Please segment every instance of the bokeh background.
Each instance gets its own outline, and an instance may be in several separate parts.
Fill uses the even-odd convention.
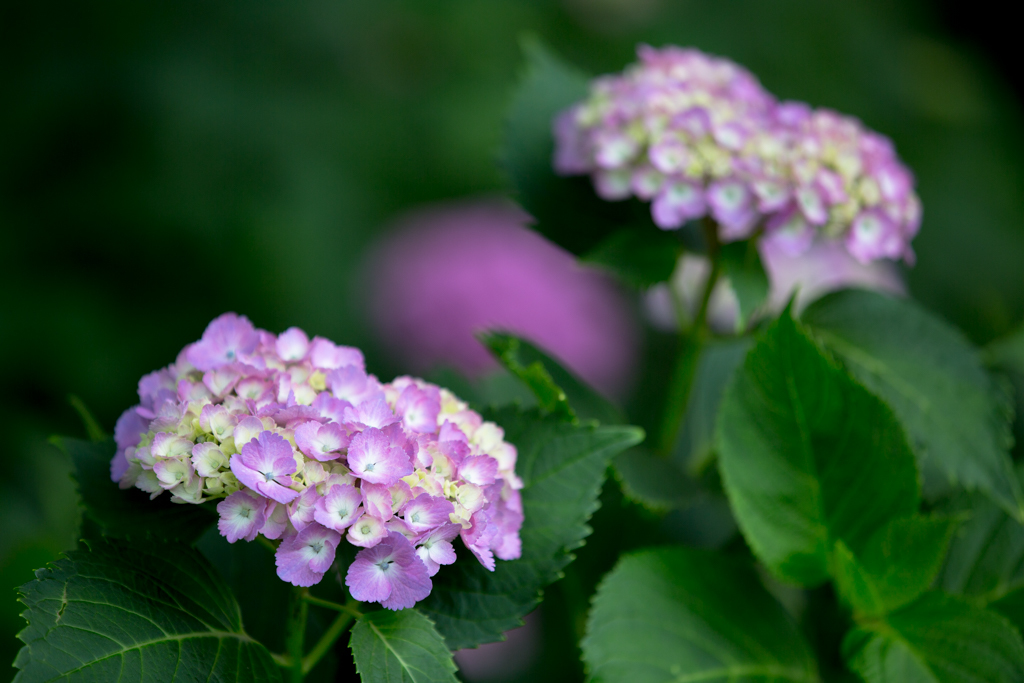
[[[0,413],[4,426],[0,463],[0,673],[21,645],[13,636],[23,625],[13,589],[75,542],[76,499],[66,459],[46,441],[49,435],[85,433],[66,397],[79,395],[107,430],[133,400],[138,377],[169,362],[216,315],[229,309],[247,314],[258,326],[279,331],[291,325],[365,349],[370,368],[384,378],[409,369],[375,337],[365,305],[379,285],[360,258],[401,214],[425,204],[500,193],[504,182],[495,161],[504,112],[521,63],[519,42],[524,33],[535,33],[561,55],[594,74],[622,69],[638,43],[693,45],[732,58],[753,70],[778,95],[850,112],[894,139],[901,156],[916,172],[926,214],[909,283],[912,294],[981,343],[1001,335],[1024,318],[1024,123],[1020,103],[1022,80],[1010,25],[988,0],[961,3],[918,0],[429,0],[248,2],[86,3],[39,1],[0,7]],[[554,602],[576,590],[570,582],[552,591]]]

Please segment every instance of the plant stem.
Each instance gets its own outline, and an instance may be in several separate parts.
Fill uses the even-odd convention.
[[[341,613],[336,619],[328,628],[317,643],[301,662],[301,668],[302,674],[309,673],[322,657],[327,653],[349,624],[354,618],[353,613],[345,611]]]
[[[717,238],[717,226],[708,219],[704,224],[708,255],[711,265],[711,270],[705,283],[696,317],[692,326],[687,333],[680,332],[680,342],[670,381],[658,447],[658,452],[666,458],[671,456],[687,409],[700,355],[708,337],[707,317],[711,297],[720,275],[721,267],[719,255],[720,245]],[[681,329],[683,321],[679,320]]]
[[[302,598],[309,604],[346,613],[353,617],[359,618],[363,614],[354,606],[359,603],[353,600],[351,604],[342,604],[316,597],[306,592]]]
[[[286,680],[290,683],[302,683],[304,678],[303,654],[306,624],[308,612],[308,603],[304,598],[308,591],[304,588],[294,587],[289,601],[285,635],[285,643],[286,651],[290,664]]]

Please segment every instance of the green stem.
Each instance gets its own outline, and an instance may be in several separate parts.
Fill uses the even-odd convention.
[[[720,246],[717,237],[717,228],[713,222],[705,221],[704,227],[711,270],[705,283],[696,317],[687,334],[681,332],[679,347],[670,380],[658,447],[658,452],[666,458],[671,456],[687,409],[700,355],[709,335],[707,320],[710,299],[721,272],[719,253]]]
[[[351,600],[350,604],[342,604],[316,597],[306,592],[302,598],[309,604],[349,614],[351,616],[357,618],[363,615],[355,606],[359,602]]]
[[[302,674],[309,673],[322,657],[327,653],[349,624],[354,618],[353,614],[347,611],[340,614],[336,619],[328,628],[317,643],[301,662],[301,668]]]
[[[308,603],[304,598],[308,591],[304,588],[294,587],[289,601],[285,635],[285,648],[290,665],[286,677],[287,683],[303,683],[304,677],[303,655],[308,608]]]

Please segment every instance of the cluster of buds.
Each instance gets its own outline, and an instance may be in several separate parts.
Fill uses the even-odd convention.
[[[139,384],[140,404],[123,413],[114,432],[119,450],[111,463],[111,476],[123,488],[137,487],[155,497],[166,491],[174,502],[192,504],[218,499],[219,531],[230,542],[255,540],[258,534],[279,542],[275,557],[281,579],[305,587],[319,582],[333,562],[341,537],[361,549],[345,580],[356,600],[380,602],[391,610],[409,607],[428,595],[438,567],[456,561],[452,542],[457,535],[484,566],[493,571],[496,557],[506,560],[520,557],[521,481],[515,474],[516,449],[504,441],[501,427],[486,421],[447,390],[407,376],[385,384],[366,373],[361,352],[291,328],[278,336],[254,328],[247,318],[230,313],[211,321],[201,340],[186,347],[173,365],[143,377]]]
[[[563,112],[554,122],[556,171],[564,175],[591,174],[598,195],[610,201],[632,197],[651,202],[652,219],[662,230],[678,229],[688,221],[710,215],[716,222],[722,243],[750,238],[758,231],[794,256],[805,252],[817,239],[843,240],[848,252],[863,264],[880,258],[914,260],[910,244],[920,225],[921,209],[911,173],[899,160],[889,139],[865,128],[856,119],[796,102],[778,102],[748,71],[729,61],[689,49],[639,47],[639,62],[620,74],[595,79],[588,98]]]

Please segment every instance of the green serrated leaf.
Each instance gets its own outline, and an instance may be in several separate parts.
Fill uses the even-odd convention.
[[[572,551],[581,545],[591,531],[586,523],[598,506],[598,495],[611,458],[643,440],[643,431],[635,427],[619,426],[575,425],[551,416],[543,417],[535,410],[522,411],[509,407],[489,413],[486,417],[504,428],[506,441],[515,445],[518,451],[517,473],[525,481],[522,496],[525,520],[521,532],[522,558],[512,561],[498,561],[494,572],[489,572],[472,560],[467,549],[458,550],[463,560],[443,568],[435,577],[431,595],[417,607],[432,618],[451,649],[456,650],[502,639],[504,632],[522,624],[522,618],[537,606],[542,588],[559,578],[562,569],[573,559]]]
[[[1024,643],[1019,632],[1003,617],[941,593],[927,593],[919,600],[881,620],[860,626],[849,633],[843,644],[843,652],[849,666],[869,683],[1019,683],[1024,680]]]
[[[769,291],[769,282],[754,239],[722,245],[720,252],[722,273],[729,281],[738,301],[739,313],[737,324],[738,332],[746,329],[752,315],[766,302]]]
[[[412,608],[395,612],[384,610],[368,613],[361,617],[352,630],[349,643],[362,683],[456,683],[455,666],[451,653],[430,619]]]
[[[606,683],[650,683],[700,681],[818,681],[813,657],[785,610],[764,589],[750,566],[736,559],[704,551],[675,547],[640,551],[623,557],[614,570],[605,577],[595,596],[582,649],[591,680]]]
[[[950,513],[966,515],[967,520],[954,535],[938,583],[946,592],[963,596],[983,604],[998,600],[1012,592],[1024,588],[1024,525],[1007,515],[1005,511],[980,494],[963,493],[945,506],[944,510]],[[1016,475],[1019,481],[1024,482],[1024,463],[1017,467]]]
[[[165,495],[151,501],[149,495],[137,489],[122,490],[110,479],[110,462],[117,449],[112,439],[94,442],[68,438],[57,438],[52,441],[71,457],[74,468],[74,475],[85,515],[96,524],[102,535],[140,540],[148,537],[156,539],[175,540],[192,543],[218,518],[212,504],[186,505],[172,504]]]
[[[893,519],[873,535],[856,556],[841,540],[836,542],[835,565],[835,579],[840,592],[857,613],[864,616],[882,616],[911,602],[927,590],[942,566],[951,537],[960,520],[944,517],[918,516]]]
[[[615,458],[614,462],[616,473],[622,485],[624,494],[629,498],[655,511],[663,511],[684,508],[696,501],[702,495],[695,481],[670,460],[659,456],[642,447],[627,450]]]
[[[185,545],[96,539],[35,574],[37,579],[21,587],[20,600],[29,608],[22,614],[30,624],[18,636],[25,644],[15,662],[17,683],[52,681],[104,681],[164,683],[171,680],[240,682],[280,682],[280,674],[268,651],[244,632],[237,603],[215,569],[197,553]]]
[[[969,490],[980,489],[1018,519],[1024,518],[1024,495],[1017,479],[1013,477],[1009,449],[1012,440],[1007,402],[991,377],[987,374],[974,350],[960,333],[909,301],[869,291],[847,290],[825,296],[809,306],[801,317],[815,335],[840,357],[851,373],[891,407],[905,428],[922,467],[934,467]]]
[[[786,312],[757,341],[726,391],[717,421],[716,442],[723,482],[740,527],[752,549],[765,564],[782,579],[806,585],[818,584],[828,578],[829,556],[838,539],[857,554],[871,535],[890,519],[915,513],[920,500],[915,462],[899,422],[884,404],[835,365]]]
[[[517,199],[536,221],[533,227],[550,240],[577,255],[588,253],[616,230],[632,226],[657,232],[646,206],[636,201],[606,202],[597,196],[588,176],[562,177],[555,174],[553,167],[554,142],[553,123],[559,113],[587,96],[590,82],[587,76],[561,59],[534,37],[522,42],[526,65],[505,119],[505,134],[499,157]]]
[[[552,357],[528,341],[503,332],[486,332],[479,336],[481,340],[491,351],[503,366],[532,388],[538,384],[535,394],[542,409],[548,412],[565,415],[567,410],[583,420],[596,420],[603,424],[623,424],[625,419],[621,412],[594,389]],[[548,403],[547,407],[541,401],[542,394]],[[530,370],[539,364],[541,370]],[[561,405],[563,399],[568,405]]]
[[[646,229],[649,226],[630,226],[612,233],[593,249],[582,256],[581,260],[609,271],[627,285],[641,289],[669,279],[674,271],[681,251],[679,236],[667,231]]]

